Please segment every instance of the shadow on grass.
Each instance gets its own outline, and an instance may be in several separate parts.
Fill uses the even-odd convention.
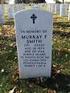
[[[48,78],[46,82],[45,81],[45,86],[46,84],[48,88],[55,89],[57,91],[63,91],[70,92],[70,74],[69,76],[67,75],[62,74],[58,74],[54,77]]]
[[[50,78],[45,78],[47,77],[41,78],[43,77],[39,78],[35,78],[34,80],[34,78],[21,80],[20,78],[17,83],[17,84],[20,88],[24,81],[25,80],[25,82],[29,82],[25,84],[27,85],[26,86],[30,87],[29,88],[29,90],[34,88],[29,86],[30,85],[36,84],[35,85],[40,87],[44,89],[45,88],[53,90],[56,90],[57,92],[58,93],[60,90],[61,92],[62,93],[66,93],[70,92],[70,75],[66,75],[59,73],[61,74],[57,74],[56,76],[51,75],[53,76]],[[28,92],[31,93],[33,92]]]

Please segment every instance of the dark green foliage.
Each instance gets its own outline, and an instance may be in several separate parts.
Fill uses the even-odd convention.
[[[15,3],[44,3],[46,1],[44,0],[15,0]]]

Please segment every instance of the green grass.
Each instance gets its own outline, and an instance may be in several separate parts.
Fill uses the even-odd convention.
[[[13,38],[9,37],[0,36],[0,93],[9,93],[10,90],[13,89],[14,86],[16,86],[16,90],[14,91],[20,91],[18,92],[14,92],[17,93],[47,93],[47,92],[49,88],[53,90],[56,90],[57,92],[58,93],[69,93],[70,91],[70,37],[68,37],[64,34],[59,33],[55,32],[57,33],[53,35],[53,51],[52,60],[52,64],[54,64],[54,65],[52,69],[52,74],[51,78],[45,78],[47,77],[42,78],[42,82],[40,78],[31,79],[27,79],[21,80],[18,78],[18,61],[17,54],[16,43],[15,45],[16,41]],[[61,26],[63,30],[64,32],[66,28],[70,33],[69,28],[70,27],[65,27],[64,29],[65,24],[63,22],[62,26],[58,24],[57,23],[57,28]],[[60,73],[56,73],[59,71],[60,71]],[[56,30],[55,26],[54,29]]]

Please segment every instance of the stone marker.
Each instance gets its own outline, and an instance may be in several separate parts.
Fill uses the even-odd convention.
[[[9,5],[9,9],[8,13],[9,19],[14,18],[14,5]]]
[[[47,4],[47,10],[53,14],[55,13],[55,5],[57,4],[53,4],[49,3],[51,4]]]
[[[69,4],[68,15],[68,20],[70,20],[70,6]]]
[[[65,16],[65,9],[64,4],[60,4],[60,16]]]
[[[51,4],[47,4],[47,9],[50,13],[51,11]]]
[[[68,6],[70,5],[66,4],[60,4],[60,16],[67,16],[68,14]]]
[[[0,24],[3,24],[4,22],[4,18],[3,11],[3,7],[4,6],[0,5]]]
[[[55,12],[56,14],[60,14],[60,4],[55,4]]]
[[[50,6],[50,11],[51,13],[55,13],[55,5],[57,4],[49,4]]]
[[[52,12],[54,15],[55,11],[55,5],[57,4],[51,4],[52,6]]]
[[[65,4],[65,15],[68,16],[68,14],[69,4]]]
[[[41,10],[37,9],[31,9],[33,10],[29,10],[25,11],[23,10],[21,11],[16,13],[15,15],[15,19],[16,35],[16,40],[18,55],[19,71],[19,77],[22,78],[30,78],[43,76],[48,77],[52,76],[51,75],[51,63],[52,59],[51,61],[52,55],[52,30],[53,26],[52,17],[51,13]]]

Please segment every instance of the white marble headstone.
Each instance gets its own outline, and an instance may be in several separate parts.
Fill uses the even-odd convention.
[[[55,5],[57,4],[53,4],[49,3],[51,4],[47,4],[47,10],[53,14],[55,13]]]
[[[8,13],[9,19],[14,18],[14,5],[9,5],[9,9]]]
[[[68,16],[68,14],[69,4],[65,4],[65,15]]]
[[[60,16],[67,16],[68,14],[68,4],[60,4]]]
[[[0,5],[0,24],[3,24],[4,22],[4,18],[3,7],[4,6]]]
[[[51,13],[55,13],[55,5],[57,4],[49,4],[50,6],[50,11]]]
[[[51,4],[47,4],[47,9],[50,13],[51,11]]]
[[[60,4],[55,4],[55,12],[56,14],[60,14]]]
[[[16,13],[15,15],[15,19],[16,35],[16,40],[18,55],[19,70],[19,74],[20,78],[30,78],[43,76],[48,77],[52,76],[51,75],[51,69],[52,53],[52,33],[53,25],[52,18],[52,14],[46,11],[35,9],[31,9],[33,10],[21,11]]]
[[[68,20],[70,20],[70,6],[69,4],[68,13]]]
[[[57,4],[52,4],[52,12],[55,13],[55,5]]]

